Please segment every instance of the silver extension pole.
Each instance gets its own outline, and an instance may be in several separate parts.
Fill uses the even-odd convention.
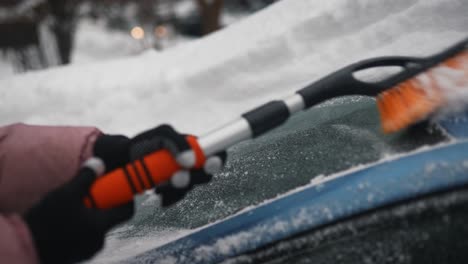
[[[206,156],[209,156],[226,149],[242,141],[253,138],[253,133],[250,125],[246,119],[241,117],[233,121],[200,137],[198,141],[200,146],[204,152]],[[290,115],[300,111],[306,107],[302,96],[298,94],[295,94],[283,100],[288,108]]]

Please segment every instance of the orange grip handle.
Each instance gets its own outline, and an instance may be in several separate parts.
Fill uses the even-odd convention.
[[[172,155],[168,150],[163,149],[144,156],[141,160],[136,160],[99,178],[94,182],[89,191],[89,195],[85,198],[84,202],[87,207],[92,207],[102,209],[107,209],[128,203],[133,199],[134,195],[138,194],[153,188],[157,185],[170,179],[173,174],[182,168],[176,161]],[[188,135],[187,140],[195,154],[196,160],[195,168],[201,168],[205,161],[205,156],[195,137]]]

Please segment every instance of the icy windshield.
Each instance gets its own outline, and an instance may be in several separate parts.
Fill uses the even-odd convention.
[[[159,208],[156,197],[140,198],[137,215],[129,225],[139,227],[127,230],[124,235],[144,234],[147,230],[164,229],[191,229],[205,225],[233,214],[249,206],[255,205],[306,184],[319,175],[324,176],[360,165],[376,161],[384,157],[412,150],[421,146],[440,142],[445,139],[439,131],[424,124],[398,134],[384,135],[380,130],[379,118],[374,99],[363,97],[347,97],[334,100],[293,116],[286,124],[271,132],[254,140],[246,141],[228,150],[228,161],[224,170],[215,176],[211,183],[197,187],[176,205],[167,209]]]

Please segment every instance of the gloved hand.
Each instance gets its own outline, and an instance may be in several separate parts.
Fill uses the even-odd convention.
[[[24,217],[33,237],[41,263],[72,263],[84,260],[90,258],[103,247],[105,234],[113,227],[120,223],[129,219],[133,214],[134,210],[133,201],[128,204],[108,210],[103,210],[87,208],[82,201],[96,177],[96,172],[92,169],[88,167],[84,167],[79,170],[77,175],[69,182],[48,194],[35,206],[28,211]]]
[[[105,135],[100,137],[96,142],[94,149],[95,155],[103,158],[107,168],[114,169],[127,163],[141,158],[146,155],[162,149],[167,149],[184,169],[174,174],[171,180],[159,185],[155,187],[155,192],[161,196],[162,206],[170,206],[183,198],[189,190],[198,184],[208,183],[211,179],[213,174],[222,168],[226,159],[226,153],[222,152],[207,158],[203,169],[194,169],[195,157],[192,159],[180,159],[180,154],[185,151],[192,149],[187,140],[187,135],[178,133],[170,125],[162,125],[148,131],[142,133],[131,139],[121,136]]]
[[[93,147],[93,152],[94,156],[98,157],[104,161],[106,172],[109,172],[130,162],[130,154],[129,150],[130,146],[130,140],[128,137],[121,135],[111,135],[105,134],[98,137]]]

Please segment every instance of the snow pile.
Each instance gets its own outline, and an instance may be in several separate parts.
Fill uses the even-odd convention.
[[[337,0],[322,2],[313,2],[302,0],[280,2],[216,34],[163,53],[147,52],[137,57],[37,72],[1,81],[0,122],[4,124],[20,121],[39,124],[97,125],[105,131],[131,135],[160,123],[171,123],[181,130],[196,133],[203,133],[235,117],[240,113],[268,100],[285,95],[322,76],[344,65],[367,57],[379,55],[421,55],[433,53],[467,35],[467,7],[463,0],[441,1],[383,1],[363,0],[356,2]]]
[[[105,26],[104,21],[96,20],[98,21],[83,20],[78,24],[75,42],[75,49],[72,55],[72,60],[73,64],[79,64],[105,60],[132,55],[135,55],[139,53],[143,50],[143,46],[132,38],[129,33],[124,33],[120,31],[113,31],[105,30]]]
[[[437,118],[441,119],[456,112],[460,112],[467,109],[468,103],[468,52],[466,52],[462,55],[458,56],[451,60],[452,64],[452,67],[446,66],[437,67],[432,70],[430,74],[434,79],[436,83],[436,87],[440,87],[447,101],[445,102],[437,116]]]
[[[12,65],[9,63],[7,61],[8,58],[6,54],[2,55],[0,55],[0,78],[2,78],[4,76],[10,76],[14,74],[14,70]]]
[[[116,238],[116,234],[127,231],[124,229],[136,228],[132,226],[130,227],[124,226],[115,230],[110,233],[106,242],[106,248],[112,248],[112,254],[102,254],[93,262],[100,263],[112,263],[129,257],[129,252],[143,252],[164,244],[168,242],[168,236],[173,240],[186,235],[194,231],[191,230],[175,230],[171,229],[163,230],[157,230],[149,231],[146,236],[142,237],[134,237],[123,240],[118,238]]]
[[[465,0],[434,1],[420,0],[364,0],[354,1],[340,0],[320,1],[298,0],[283,0],[246,19],[210,36],[161,53],[147,52],[134,57],[53,69],[0,80],[0,125],[21,121],[34,124],[94,125],[109,133],[120,133],[132,135],[162,123],[170,123],[179,130],[197,134],[204,133],[236,117],[243,112],[268,100],[285,96],[344,65],[373,56],[390,55],[428,55],[439,51],[468,35],[468,7]],[[145,246],[124,248],[118,255],[132,256],[147,248],[160,245],[149,238]],[[119,245],[112,243],[94,261],[99,262],[114,255]],[[163,233],[165,241],[173,240],[174,236]]]

